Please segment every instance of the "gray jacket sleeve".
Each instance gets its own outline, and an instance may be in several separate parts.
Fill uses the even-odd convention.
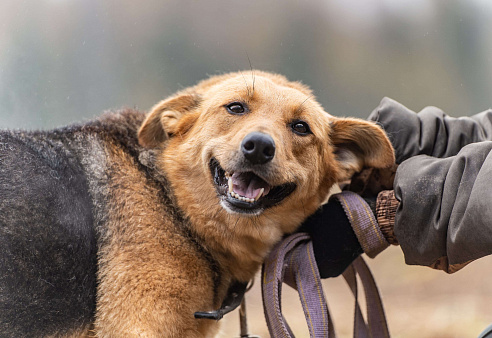
[[[469,262],[492,253],[492,181],[492,141],[492,110],[486,111],[471,117],[451,118],[435,107],[427,107],[417,114],[392,100],[384,99],[379,107],[371,113],[370,119],[379,122],[387,132],[394,146],[399,165],[394,184],[395,196],[401,202],[396,214],[394,231],[404,253],[406,263],[431,266],[451,273],[458,270]]]
[[[413,156],[423,154],[441,158],[456,155],[462,147],[468,144],[492,139],[492,110],[488,110],[471,117],[454,118],[447,115],[441,110],[435,107],[427,107],[422,110],[418,114],[395,101],[385,97],[369,117],[369,120],[378,122],[385,130],[395,149],[396,160],[398,164]]]

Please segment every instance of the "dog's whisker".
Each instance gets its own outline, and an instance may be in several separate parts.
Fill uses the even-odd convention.
[[[235,225],[234,223],[233,229],[235,229],[240,219],[238,216],[236,219]]]
[[[221,212],[221,210],[222,209],[218,208],[217,209],[213,215],[212,217],[215,218],[217,218]],[[228,217],[229,219],[229,215],[227,215]]]
[[[299,105],[295,112],[295,115],[298,115],[301,110],[303,106],[309,99],[314,97],[314,94],[309,94],[311,95],[308,95],[304,101]]]
[[[255,75],[252,65],[251,61],[247,52],[246,53],[250,67],[250,68],[252,75],[252,91],[251,98],[254,94],[255,86]]]
[[[244,75],[241,70],[240,72],[241,76],[242,76],[246,86],[247,92],[248,97],[251,97],[250,90],[248,84]]]
[[[253,227],[257,232],[259,237],[260,236],[261,238],[261,231],[258,225],[258,224],[254,221],[258,219],[255,217],[248,219],[248,223],[251,223],[251,227]]]

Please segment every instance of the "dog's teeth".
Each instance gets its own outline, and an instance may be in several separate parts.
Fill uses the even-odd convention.
[[[254,201],[256,201],[260,198],[261,198],[264,192],[264,188],[261,188],[260,192],[258,194],[255,198]]]
[[[229,177],[228,179],[228,183],[229,193],[233,193],[233,186],[232,177]]]
[[[252,203],[256,201],[255,199],[242,196],[233,191],[230,190],[229,193],[230,196],[241,201],[248,202],[248,203]]]
[[[254,201],[253,199],[250,199],[246,197],[241,196],[233,191],[229,191],[230,196],[231,196],[236,199],[247,202],[251,202],[250,203]]]

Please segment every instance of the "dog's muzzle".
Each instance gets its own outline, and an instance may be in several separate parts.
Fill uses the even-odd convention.
[[[226,170],[215,157],[211,159],[209,165],[215,187],[221,204],[228,212],[241,214],[258,215],[266,209],[275,205],[281,202],[295,190],[296,184],[292,182],[288,182],[280,185],[272,185],[267,178],[271,176],[271,171],[274,166],[272,162],[276,153],[276,147],[274,139],[268,134],[257,131],[247,134],[242,140],[234,163],[229,163]]]

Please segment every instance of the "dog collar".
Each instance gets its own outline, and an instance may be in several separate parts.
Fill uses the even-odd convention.
[[[225,298],[221,306],[218,310],[213,311],[201,312],[195,312],[194,317],[198,319],[207,319],[220,320],[226,314],[232,311],[238,307],[241,303],[244,297],[247,287],[248,283],[241,282],[235,281],[230,285]]]

